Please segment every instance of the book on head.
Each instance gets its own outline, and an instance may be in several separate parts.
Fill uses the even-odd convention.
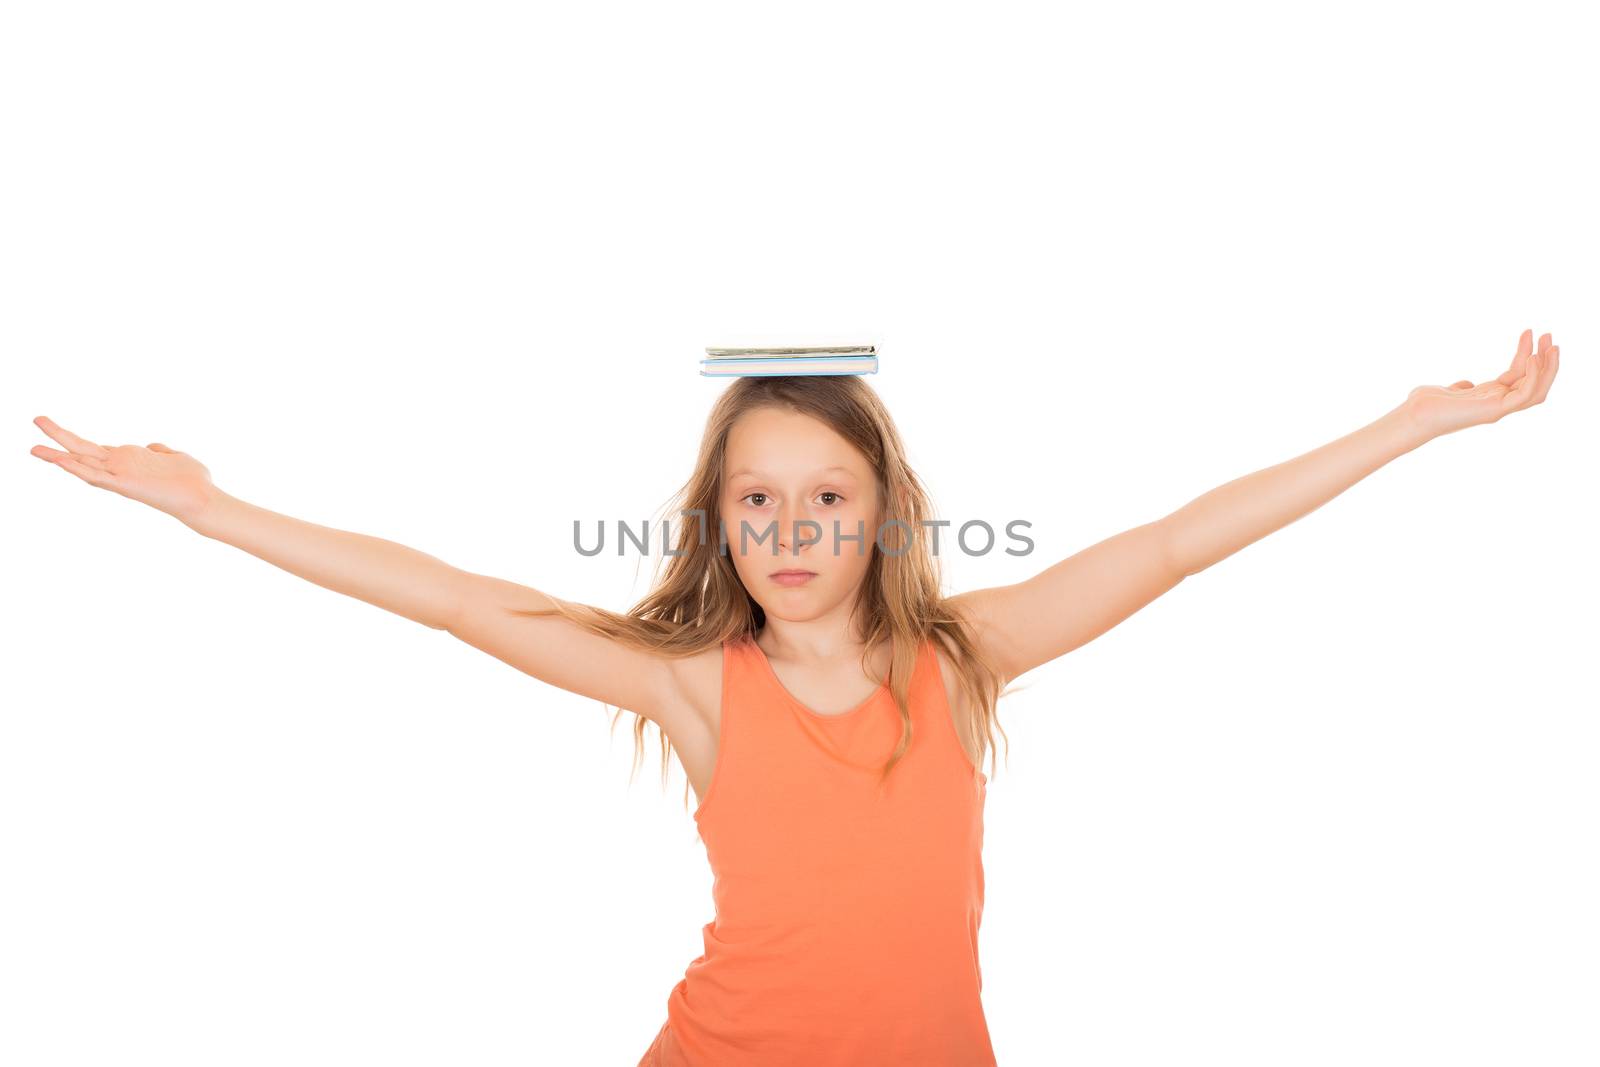
[[[847,346],[706,348],[707,358],[701,360],[701,375],[706,376],[829,375],[853,375],[878,373],[876,347],[872,345]]]

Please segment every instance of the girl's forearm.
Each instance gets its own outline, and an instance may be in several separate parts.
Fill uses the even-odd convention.
[[[1184,576],[1196,574],[1252,543],[1306,515],[1395,458],[1420,446],[1428,440],[1402,405],[1368,425],[1301,456],[1229,482],[1201,496],[1166,517],[1171,560]]]
[[[186,524],[208,538],[235,546],[290,573],[328,589],[361,600],[436,629],[449,629],[456,618],[467,574],[437,558],[392,541],[314,524],[253,505],[218,490],[202,513]]]

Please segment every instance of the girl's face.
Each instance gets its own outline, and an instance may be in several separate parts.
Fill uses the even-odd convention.
[[[783,409],[761,408],[743,414],[731,429],[727,443],[720,504],[727,551],[744,586],[769,616],[795,621],[811,620],[853,600],[870,564],[880,518],[876,475],[865,457],[844,438],[816,418]],[[782,571],[803,571],[811,576],[783,577]]]

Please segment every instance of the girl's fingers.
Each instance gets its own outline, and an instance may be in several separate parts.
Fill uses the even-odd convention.
[[[111,472],[105,460],[90,456],[76,456],[70,453],[54,450],[44,446],[36,446],[30,450],[32,454],[44,460],[60,464],[65,460],[73,460],[81,466],[91,468],[109,475]]]
[[[1507,393],[1502,403],[1502,413],[1508,413],[1524,407],[1532,398],[1541,376],[1537,359],[1530,357],[1528,368],[1522,378],[1512,390]]]
[[[1525,369],[1534,352],[1533,335],[1531,328],[1523,331],[1520,337],[1513,363],[1513,367],[1518,367],[1519,372]]]
[[[71,455],[63,455],[56,463],[90,484],[103,488],[111,489],[114,481],[111,475],[99,468],[87,466]]]
[[[1495,379],[1503,385],[1511,386],[1520,380],[1524,374],[1534,351],[1532,343],[1532,329],[1527,329],[1519,338],[1519,343],[1512,362],[1508,370]]]
[[[77,455],[104,458],[109,450],[93,442],[80,437],[61,427],[45,416],[39,416],[33,420],[38,427],[55,441],[64,446]]]
[[[1552,346],[1545,358],[1546,365],[1537,386],[1530,404],[1542,403],[1548,393],[1559,367],[1559,346]]]

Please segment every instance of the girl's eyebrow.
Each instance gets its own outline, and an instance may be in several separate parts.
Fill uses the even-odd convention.
[[[759,478],[764,477],[763,473],[752,469],[745,468],[733,472],[728,476],[730,480],[745,475],[751,475]],[[854,474],[850,469],[840,466],[833,466],[824,469],[818,473],[840,472],[853,478]]]

